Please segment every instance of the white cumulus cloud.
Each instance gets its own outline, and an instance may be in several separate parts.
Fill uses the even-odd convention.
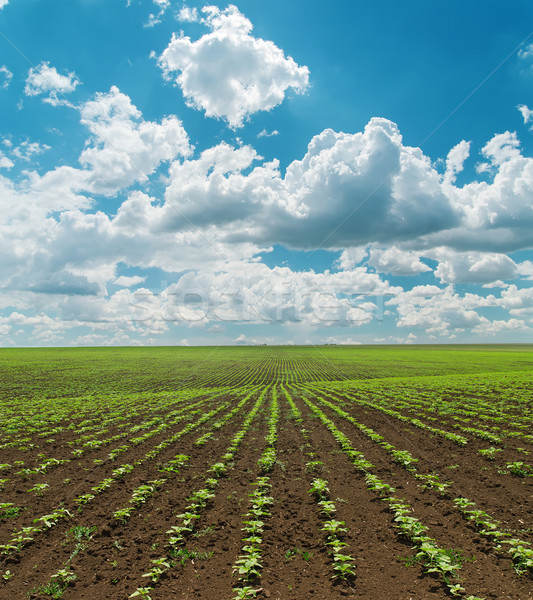
[[[191,8],[184,5],[180,10],[178,14],[178,19],[183,22],[198,22],[199,18],[198,11],[196,7]]]
[[[491,253],[484,253],[474,252],[457,254],[449,251],[442,252],[446,257],[438,266],[435,271],[435,276],[445,283],[475,283],[484,284],[493,282],[497,280],[507,280],[517,278],[519,274],[517,264],[505,254]]]
[[[368,265],[375,268],[377,272],[400,276],[412,276],[421,273],[433,270],[420,260],[420,256],[416,252],[402,250],[393,246],[385,249],[377,248],[370,250],[370,257],[368,261]]]
[[[14,165],[13,161],[11,160],[7,157],[1,152],[0,153],[0,168],[11,169]]]
[[[140,111],[133,105],[129,97],[113,86],[108,93],[96,95],[95,99],[87,102],[80,109],[82,122],[93,134],[93,143],[83,151],[79,159],[81,164],[89,168],[86,188],[93,192],[109,195],[137,181],[145,181],[162,161],[170,161],[180,155],[185,156],[191,152],[187,135],[180,121],[174,116],[166,117],[159,123],[142,120]]]
[[[49,62],[42,62],[37,67],[33,67],[29,70],[24,91],[27,96],[35,96],[43,94],[49,95],[43,100],[55,106],[69,102],[58,99],[58,95],[63,95],[74,91],[80,82],[74,73],[60,74],[55,67],[51,67]]]
[[[206,116],[226,119],[232,128],[241,127],[247,117],[259,111],[269,110],[282,103],[289,88],[301,93],[308,87],[309,69],[305,66],[299,66],[272,42],[251,36],[252,24],[235,6],[231,5],[223,10],[213,6],[204,7],[204,23],[212,30],[194,42],[187,36],[174,34],[170,43],[159,58],[158,63],[167,78],[171,79],[176,71],[175,80],[181,89],[189,105],[205,112]],[[187,13],[191,20],[193,13]]]
[[[477,309],[485,307],[498,305],[498,300],[493,296],[484,297],[473,294],[467,294],[461,296],[455,292],[451,285],[443,289],[436,286],[429,285],[425,286],[416,286],[411,290],[400,294],[388,303],[397,305],[398,318],[398,327],[418,327],[424,329],[426,333],[449,336],[455,332],[470,330],[489,321],[478,313]]]

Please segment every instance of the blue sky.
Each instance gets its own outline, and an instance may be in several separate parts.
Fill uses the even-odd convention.
[[[376,3],[293,1],[210,3],[163,0],[0,0],[0,253],[0,346],[172,344],[531,342],[533,325],[533,33],[533,6],[527,2]]]

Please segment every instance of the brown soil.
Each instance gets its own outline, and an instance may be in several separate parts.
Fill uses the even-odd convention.
[[[18,518],[0,521],[0,543],[5,543],[13,532],[62,505],[71,511],[71,517],[57,524],[19,552],[2,560],[1,574],[9,570],[11,577],[0,580],[0,599],[7,600],[50,598],[42,590],[53,574],[69,563],[77,578],[63,593],[64,600],[126,600],[138,587],[150,584],[142,575],[150,569],[150,561],[167,555],[168,528],[177,523],[191,493],[203,487],[208,467],[219,460],[250,409],[250,403],[201,448],[193,441],[210,429],[214,419],[185,436],[154,459],[145,461],[78,512],[72,498],[88,491],[122,463],[133,464],[175,431],[167,431],[131,449],[113,463],[104,459],[114,446],[102,448],[27,482],[15,477],[1,499],[26,508]],[[415,554],[408,541],[399,536],[386,503],[368,490],[363,476],[356,471],[325,427],[311,413],[294,389],[291,393],[304,418],[300,425],[290,418],[288,405],[279,393],[281,412],[276,447],[278,462],[270,475],[272,506],[262,538],[263,565],[261,579],[254,584],[259,599],[300,600],[318,599],[443,600],[451,597],[442,581],[425,571],[413,558]],[[508,558],[497,552],[463,519],[453,503],[454,496],[465,495],[513,531],[530,529],[532,511],[531,480],[499,475],[495,466],[481,458],[476,449],[488,446],[472,438],[466,448],[458,446],[368,408],[349,405],[350,414],[399,448],[409,450],[419,461],[417,468],[420,473],[438,472],[453,481],[453,492],[443,497],[420,488],[412,474],[397,465],[385,450],[324,406],[320,407],[375,466],[375,473],[397,489],[396,496],[404,498],[441,547],[460,551],[463,561],[459,580],[469,593],[490,600],[532,600],[531,578],[516,575]],[[161,578],[150,595],[153,600],[231,600],[237,580],[232,568],[241,551],[243,522],[258,471],[257,462],[266,444],[268,401],[242,443],[227,475],[220,480],[215,497],[202,513],[186,549],[198,556],[180,561]],[[348,553],[355,559],[356,577],[352,582],[335,582],[318,506],[308,492],[314,477],[327,479],[339,519],[346,522]],[[127,505],[133,490],[142,483],[167,476],[167,482],[123,524],[115,523],[112,512]],[[160,472],[157,466],[179,453],[191,455],[187,467],[173,477]],[[98,528],[75,556],[76,543],[69,532],[79,525]],[[68,456],[70,433],[55,435],[56,443],[47,456]],[[36,482],[49,482],[50,488],[41,498],[25,492]],[[313,473],[305,468],[310,460],[322,462]],[[533,540],[527,531],[521,531],[520,538]],[[119,431],[111,428],[106,438]],[[95,457],[105,461],[95,466]],[[187,424],[179,423],[176,432]],[[304,438],[301,425],[309,435]]]

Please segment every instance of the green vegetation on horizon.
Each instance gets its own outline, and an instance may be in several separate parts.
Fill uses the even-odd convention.
[[[194,387],[198,388],[241,383],[243,375],[257,369],[257,380],[249,383],[270,383],[280,379],[284,373],[302,369],[306,380],[362,380],[393,377],[410,377],[489,373],[532,370],[533,366],[533,345],[511,345],[340,346],[315,346],[155,347],[65,348],[0,349],[0,378],[4,398],[31,397],[72,397],[87,394],[158,392]],[[224,373],[226,384],[217,381],[219,373]]]

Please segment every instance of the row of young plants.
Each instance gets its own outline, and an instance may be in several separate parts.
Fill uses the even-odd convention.
[[[348,544],[342,539],[344,534],[348,533],[345,521],[339,521],[334,518],[337,511],[335,504],[330,496],[329,483],[324,478],[314,478],[311,483],[310,491],[320,508],[320,512],[323,522],[322,530],[326,532],[327,538],[326,544],[332,559],[333,573],[332,579],[336,579],[351,583],[356,575],[355,559],[346,552]],[[291,416],[297,423],[301,424],[303,420],[300,411],[289,393],[283,388],[284,394],[290,408]],[[313,472],[322,465],[321,461],[309,461],[306,465],[306,472]],[[310,447],[308,431],[300,425],[301,436],[307,441],[306,446]],[[313,450],[306,454],[311,457],[316,456]]]
[[[146,600],[150,600],[150,593],[159,582],[163,575],[178,564],[178,560],[186,549],[186,544],[195,530],[195,526],[203,511],[214,498],[220,478],[224,476],[229,468],[244,438],[247,434],[257,414],[263,405],[268,388],[265,388],[259,395],[252,408],[245,418],[240,428],[233,437],[230,444],[220,458],[212,464],[207,470],[208,475],[204,483],[204,487],[196,491],[187,498],[187,503],[183,512],[177,515],[180,524],[171,526],[167,533],[167,555],[153,560],[151,568],[142,576],[150,579],[150,584],[138,587],[130,597],[139,597]]]
[[[124,438],[130,438],[130,444],[126,444],[111,451],[109,457],[112,461],[119,455],[127,451],[132,446],[138,445],[147,439],[155,436],[174,426],[184,418],[184,412],[187,418],[191,417],[191,408],[198,407],[205,403],[206,398],[199,402],[187,405],[166,414],[166,420],[160,417],[148,419],[137,425],[130,425],[126,431],[102,440],[85,440],[84,436],[68,443],[70,446],[80,442],[81,447],[74,449],[71,453],[74,458],[79,458],[86,454]],[[53,468],[70,463],[72,459],[65,459],[49,458],[34,467],[25,467],[14,474],[25,480],[43,474]],[[30,490],[40,494],[48,488],[48,484],[39,484]],[[130,437],[139,431],[148,429],[157,423],[157,427],[140,437]],[[3,474],[12,466],[8,464],[1,464],[0,469]],[[2,489],[10,482],[14,484],[10,479],[1,479]],[[210,403],[220,394],[215,394],[209,398]],[[16,461],[19,468],[24,465],[23,461]],[[101,464],[102,460],[95,460],[95,464]],[[37,457],[45,457],[42,453]],[[81,422],[87,423],[87,420]]]
[[[369,407],[401,421],[415,426],[416,427],[461,446],[465,446],[468,442],[467,438],[442,429],[433,427],[424,423],[417,418],[406,416],[395,410],[382,405],[376,402],[372,402],[364,399],[352,391],[346,391],[343,396],[359,405]],[[313,386],[312,389],[320,392],[321,390]]]
[[[0,544],[0,554],[5,557],[21,551],[24,547],[33,542],[36,535],[43,533],[56,525],[62,520],[70,517],[71,513],[65,508],[57,508],[52,512],[34,519],[33,524],[22,527],[20,530],[13,532],[9,540],[4,544]]]
[[[326,532],[327,538],[326,544],[330,552],[334,572],[332,578],[347,582],[351,582],[356,576],[355,559],[345,552],[348,545],[341,537],[348,532],[343,521],[339,521],[334,518],[337,510],[335,504],[330,496],[329,483],[323,478],[313,478],[309,492],[315,499],[319,507],[323,521],[322,530]],[[301,413],[287,390],[283,388],[285,398],[290,408],[291,417],[299,424],[303,422]],[[306,464],[306,472],[312,472],[323,463],[319,461],[311,461]],[[306,442],[309,438],[308,432],[300,425],[301,434]],[[316,454],[312,451],[307,453],[310,457]],[[307,442],[306,447],[311,445]]]
[[[213,366],[207,362],[195,370],[195,383],[207,388],[213,386],[223,386],[227,388],[228,392],[236,388],[244,388],[248,386],[258,386],[263,387],[275,379],[275,371],[270,371],[269,362],[273,370],[276,365],[276,360],[273,358],[266,361],[249,360],[231,361],[224,361],[219,364],[217,369],[213,369]],[[184,379],[182,386],[187,386],[188,380]]]
[[[253,484],[256,488],[253,493],[249,494],[250,502],[250,507],[244,518],[242,530],[244,535],[242,539],[243,545],[233,567],[233,573],[237,575],[238,582],[233,588],[234,600],[242,600],[255,597],[262,588],[257,587],[261,578],[262,560],[262,551],[261,547],[265,521],[270,515],[270,506],[275,500],[267,494],[271,490],[270,477],[266,476],[258,476]]]
[[[520,431],[505,429],[499,425],[508,426],[510,422],[509,404],[502,402],[500,409],[492,396],[486,389],[487,397],[476,397],[474,390],[470,389],[469,397],[465,398],[462,388],[455,389],[459,392],[455,398],[439,388],[442,378],[423,378],[424,391],[420,389],[421,381],[417,378],[418,383],[416,389],[410,384],[399,385],[388,381],[386,389],[377,385],[375,390],[367,390],[375,403],[395,409],[404,410],[431,421],[441,422],[450,417],[453,422],[449,425],[481,439],[495,443],[499,443],[505,437],[517,437],[528,443],[533,443],[533,436],[529,434],[531,419],[531,412],[526,410],[527,404],[523,402],[520,406],[525,413],[521,415],[514,415],[512,424]],[[475,427],[469,424],[471,419],[499,423],[495,425],[480,424]],[[438,417],[432,417],[428,413],[438,414]],[[464,406],[472,406],[468,411]],[[506,394],[507,401],[512,399]],[[500,386],[499,392],[503,392]]]
[[[321,396],[325,396],[338,401],[338,398],[333,395],[323,391],[320,396],[316,392],[314,397],[341,417],[354,425],[361,431],[371,439],[385,449],[385,451],[392,455],[395,462],[400,465],[412,474],[416,479],[420,481],[423,489],[434,491],[442,495],[452,493],[451,489],[453,485],[453,481],[443,481],[439,473],[418,473],[415,464],[419,461],[406,450],[398,450],[391,444],[385,441],[383,437],[370,428],[360,423],[348,413],[333,403]],[[508,462],[506,466],[510,473],[518,477],[522,477],[533,476],[533,470],[529,466],[519,460],[518,462]],[[490,460],[498,449],[492,447],[488,450],[478,450]]]
[[[113,477],[105,479],[91,489],[92,493],[79,495],[75,500],[78,505],[78,512],[86,504],[105,491],[114,483],[132,472],[134,468],[155,457],[166,448],[173,444],[184,435],[191,432],[209,420],[228,406],[230,402],[227,402],[204,414],[194,422],[188,424],[181,430],[159,444],[133,465],[125,464],[113,470]],[[133,512],[141,507],[167,481],[168,477],[176,475],[190,457],[178,454],[173,458],[158,466],[158,470],[166,474],[165,478],[153,480],[141,485],[134,489],[128,505],[114,511],[113,518],[117,524],[124,524],[129,519]],[[14,534],[13,539],[17,545],[11,544],[11,548],[1,548],[7,554],[6,550],[19,551],[34,540],[34,534],[43,531],[43,527],[31,529],[25,528]],[[230,411],[215,423],[213,425],[213,429],[219,429],[236,415],[249,400],[254,392],[250,392]],[[46,515],[46,527],[53,527],[60,519],[72,516],[68,510],[60,509],[50,515]],[[55,586],[57,582],[50,585]]]
[[[13,411],[4,413],[2,417],[3,428],[0,449],[11,448],[20,449],[24,452],[43,443],[47,444],[55,441],[53,436],[67,432],[82,436],[91,431],[96,434],[111,427],[119,427],[127,414],[130,421],[145,412],[150,412],[152,403],[148,400],[139,406],[138,395],[132,395],[128,397],[121,395],[116,398],[105,395],[106,413],[102,418],[100,397],[86,397],[55,399],[40,399],[32,398],[26,405],[23,401],[18,404],[17,409],[21,410],[22,414],[17,414]]]
[[[451,417],[452,422],[448,422],[449,426],[483,440],[499,444],[506,437],[523,437],[527,440],[527,434],[524,432],[503,430],[500,426],[484,424],[476,427],[469,424],[473,416],[478,420],[481,416],[473,411],[462,410],[453,405],[448,402],[442,406],[438,406],[434,404],[430,407],[425,404],[423,399],[416,399],[416,402],[411,398],[407,401],[395,398],[393,402],[393,406],[398,409],[413,413],[419,414],[428,420],[440,422],[444,419],[450,419]],[[429,412],[437,413],[440,417],[433,417],[427,414]],[[502,424],[501,417],[496,420]]]
[[[270,414],[266,438],[266,447],[257,463],[260,473],[253,484],[256,488],[253,493],[249,494],[250,502],[250,507],[243,522],[244,537],[242,539],[243,544],[239,555],[234,564],[233,571],[238,576],[238,584],[233,588],[234,600],[241,600],[255,597],[260,588],[256,587],[261,578],[262,560],[262,549],[261,549],[264,520],[270,516],[269,506],[275,501],[268,494],[271,488],[269,474],[276,463],[277,426],[279,419],[279,409],[276,387],[272,388]]]
[[[155,492],[159,487],[166,483],[166,479],[154,480],[142,485],[132,492],[132,497],[129,501],[129,505],[116,510],[113,514],[113,519],[123,524],[127,522],[133,512],[145,503]],[[178,473],[189,457],[185,455],[177,455],[174,459],[160,466],[159,470],[166,473],[174,475]],[[213,425],[213,430],[219,429],[236,415],[248,401],[254,392],[250,392],[230,411],[223,418]],[[209,420],[216,414],[228,406],[229,402],[225,402],[222,406],[207,413],[200,418],[202,422]],[[199,440],[203,438],[201,446],[213,437],[211,431],[203,435]],[[170,443],[177,441],[178,437],[174,436]]]
[[[160,486],[166,483],[166,479],[150,481],[134,490],[127,506],[117,509],[113,514],[113,519],[123,524],[130,518],[131,514],[155,493]],[[176,442],[185,435],[193,431],[229,406],[230,402],[226,402],[221,405],[202,415],[199,420],[194,423],[189,423],[186,427],[169,438],[163,441],[146,454],[145,458],[134,462],[135,466],[138,466],[147,460],[153,459],[162,451]],[[250,391],[244,398],[225,415],[213,424],[210,431],[202,436],[205,440],[202,445],[212,438],[212,431],[220,429],[238,413],[255,393]],[[190,458],[186,455],[178,454],[172,459],[158,466],[158,470],[168,476],[176,475]],[[133,470],[133,465],[124,465],[113,472],[114,477],[121,478]],[[94,492],[102,491],[107,488],[101,484],[92,488]],[[83,498],[85,502],[86,495],[78,497],[78,501]],[[88,500],[92,500],[91,493]],[[107,479],[103,483],[111,480]]]
[[[91,493],[81,494],[74,499],[74,503],[78,504],[79,509],[93,500],[98,495],[110,488],[116,482],[123,479],[135,469],[146,462],[155,458],[167,448],[175,443],[184,436],[198,428],[211,419],[226,408],[229,403],[225,403],[203,414],[196,421],[190,422],[183,428],[168,438],[165,439],[145,454],[145,456],[137,460],[131,465],[126,463],[117,468],[112,471],[112,477],[105,478],[99,483],[91,488]],[[159,471],[166,473],[171,473],[178,472],[183,462],[183,455],[178,454],[171,460],[159,466]],[[124,512],[119,520],[123,520],[130,513],[128,512],[131,507],[125,507]],[[187,417],[191,417],[201,411],[197,410],[190,413]]]
[[[345,521],[339,521],[334,518],[337,511],[335,504],[331,498],[328,481],[322,478],[314,478],[308,493],[312,494],[318,505],[323,522],[322,530],[326,532],[327,539],[326,544],[332,559],[333,573],[332,579],[336,579],[351,583],[356,575],[355,559],[346,553],[347,543],[342,539],[344,534],[348,533]],[[291,417],[299,424],[303,421],[301,413],[287,390],[283,388],[285,398],[290,408]],[[320,465],[320,461],[311,461],[306,464],[306,472],[313,472]],[[300,426],[300,431],[305,441],[309,439],[308,432]],[[307,453],[310,457],[316,454],[312,451]]]
[[[370,439],[379,445],[389,454],[393,457],[394,462],[412,474],[420,482],[423,489],[431,490],[437,492],[442,495],[447,493],[449,488],[454,485],[452,481],[442,481],[439,473],[418,473],[416,465],[419,461],[409,451],[397,449],[394,445],[386,441],[383,436],[374,431],[373,429],[360,423],[348,413],[335,404],[325,399],[323,396],[338,400],[336,397],[326,392],[321,392],[321,396],[316,393],[313,395],[319,402],[356,427]]]
[[[113,485],[146,461],[154,458],[166,448],[210,419],[225,408],[230,403],[226,403],[202,415],[195,422],[189,423],[181,430],[159,444],[132,465],[125,464],[114,470],[111,477],[106,478],[91,488],[91,492],[79,495],[74,500],[79,512],[86,505]],[[7,543],[0,545],[0,554],[7,556],[20,551],[26,546],[35,540],[35,535],[46,531],[57,524],[60,520],[71,516],[71,512],[65,508],[58,508],[50,514],[34,519],[34,523],[44,523],[40,525],[31,525],[23,527],[18,531],[14,532]],[[131,506],[127,506],[116,518],[123,520],[128,518],[135,509],[143,503],[136,502],[146,493],[150,493],[149,489],[140,489],[131,500]],[[176,467],[175,461],[180,459],[175,458],[161,467],[164,472],[172,472]],[[162,485],[163,480],[155,480],[147,485],[150,487]],[[116,513],[122,510],[118,509]]]
[[[511,555],[514,570],[520,575],[533,575],[533,550],[530,543],[515,537],[507,531],[502,531],[500,527],[501,523],[493,518],[486,512],[476,507],[474,502],[464,497],[454,498],[454,502],[464,517],[473,524],[478,532],[490,540],[496,552],[502,552],[503,548],[502,543],[506,545],[507,553]]]
[[[47,583],[34,588],[27,594],[33,597],[39,593],[46,597],[61,598],[64,592],[77,578],[77,577],[71,565],[72,560],[81,552],[83,552],[97,529],[96,526],[75,526],[66,532],[66,538],[62,545],[69,545],[73,542],[75,546],[65,563],[52,575]]]
[[[110,394],[72,398],[50,399],[32,399],[28,402],[22,401],[17,404],[18,415],[13,411],[5,411],[2,417],[3,430],[0,440],[0,447],[11,448],[26,453],[55,442],[54,436],[72,433],[75,438],[67,443],[74,446],[74,457],[79,456],[127,436],[124,431],[102,440],[102,436],[111,429],[116,431],[127,427],[133,433],[156,423],[172,417],[172,413],[168,413],[169,406],[180,405],[186,408],[192,399],[204,396],[225,393],[214,386],[211,390],[205,390],[193,388],[179,391],[172,394],[165,393],[143,394],[143,402],[139,403],[139,394]],[[139,425],[131,425],[132,421],[145,417]],[[102,414],[102,402],[105,403],[105,413]]]
[[[434,573],[440,576],[447,589],[452,595],[461,597],[467,600],[483,600],[473,595],[466,596],[464,588],[459,584],[452,581],[457,578],[460,565],[452,559],[450,552],[440,547],[434,539],[425,534],[429,529],[416,518],[412,516],[413,509],[405,501],[394,496],[395,490],[392,486],[382,481],[372,472],[375,466],[365,459],[364,454],[355,449],[346,435],[338,429],[335,423],[330,419],[314,404],[307,397],[301,396],[309,408],[327,428],[339,445],[344,454],[348,457],[358,472],[364,475],[367,483],[367,488],[379,494],[381,498],[388,506],[393,515],[393,519],[395,526],[410,543],[416,552],[416,558],[423,566],[427,573]]]
[[[407,394],[406,400],[411,404],[424,409],[429,412],[464,416],[475,420],[527,429],[529,428],[533,412],[530,407],[531,389],[530,382],[526,380],[528,374],[520,373],[498,374],[483,375],[428,378],[418,382],[416,389],[412,385],[403,386]],[[393,394],[397,399],[402,397],[396,387]],[[524,386],[524,393],[521,394],[520,386]]]
[[[421,474],[417,472],[415,464],[418,460],[411,456],[408,451],[399,451],[391,444],[384,441],[383,437],[378,434],[371,429],[359,423],[350,415],[332,403],[316,395],[316,399],[347,421],[353,424],[370,438],[381,446],[394,457],[396,463],[412,473],[417,480],[422,481],[422,488],[443,494],[451,492],[452,482],[442,482],[438,473]],[[480,510],[462,510],[463,506],[474,506],[474,502],[462,498],[454,500],[456,506],[461,509],[462,514],[475,522],[479,532],[494,541],[502,537],[511,537],[511,533],[507,532],[503,533],[498,528],[500,523],[485,512]],[[512,541],[506,540],[501,543],[509,543],[509,552],[512,556],[516,572],[521,575],[533,566],[533,550],[526,547],[531,544],[514,537]],[[371,475],[367,480],[379,489],[379,485]],[[494,549],[501,550],[501,545],[497,544]],[[324,395],[331,397],[328,393],[323,392]]]
[[[322,525],[321,530],[325,532],[326,536],[326,545],[328,546],[332,561],[333,574],[332,578],[341,580],[345,582],[350,582],[356,577],[355,563],[355,559],[345,552],[348,545],[343,539],[344,535],[348,533],[345,522],[335,519],[336,507],[330,496],[329,485],[326,479],[319,478],[315,478],[312,482],[309,492],[314,498],[320,508],[320,513],[322,520]],[[313,463],[308,463],[306,468],[313,469]]]
[[[521,438],[525,443],[529,443],[533,442],[533,436],[529,436],[525,431],[514,431],[506,430],[498,426],[485,427],[484,429],[465,425],[461,425],[456,422],[449,425],[480,439],[486,441],[496,444],[502,445],[505,438]],[[521,461],[507,461],[505,466],[509,473],[520,477],[533,476],[533,467]],[[487,449],[480,449],[479,452],[483,457],[490,459],[494,459],[496,452],[500,452],[504,449],[492,446]],[[408,402],[396,401],[395,406],[413,412],[413,406]],[[437,421],[442,421],[442,413],[445,416],[453,410],[448,408],[438,411],[441,415],[439,419],[425,415],[426,419]],[[519,447],[514,447],[507,450],[513,450],[525,454],[529,454],[532,452]],[[454,421],[468,422],[471,417],[460,417],[452,415]],[[414,404],[420,406],[422,414],[429,409],[420,402]],[[517,424],[517,426],[526,428],[529,430],[531,426],[531,420],[529,423]],[[462,413],[475,414],[474,411],[461,410]]]

